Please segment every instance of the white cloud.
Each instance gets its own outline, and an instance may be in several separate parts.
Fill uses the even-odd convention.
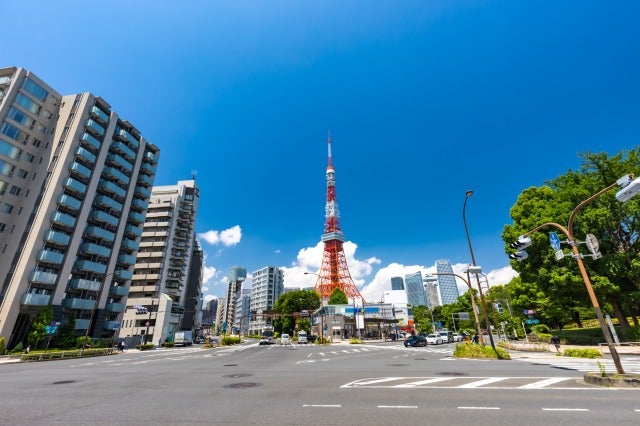
[[[214,299],[218,299],[218,297],[214,295],[208,294],[206,295],[205,295],[203,299],[205,303],[206,303]]]
[[[212,230],[202,233],[198,234],[198,238],[199,238],[207,242],[208,244],[213,245],[221,244],[228,247],[237,245],[241,241],[242,235],[242,231],[240,225],[236,225],[232,227],[222,231]]]
[[[207,266],[205,265],[203,269],[203,284],[207,284],[210,280],[216,276],[217,272],[216,268],[213,266]]]

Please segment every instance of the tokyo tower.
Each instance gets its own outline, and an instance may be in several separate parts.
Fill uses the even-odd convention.
[[[335,171],[333,167],[331,149],[331,139],[329,135],[328,142],[328,164],[326,172],[327,186],[325,212],[325,223],[324,232],[321,238],[324,244],[323,260],[316,284],[315,289],[319,294],[324,304],[329,298],[334,289],[338,288],[343,291],[348,298],[358,298],[364,301],[349,272],[343,248],[344,236],[340,228],[338,207],[336,199],[335,184]]]

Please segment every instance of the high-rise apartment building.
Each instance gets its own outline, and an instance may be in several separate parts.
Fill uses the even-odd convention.
[[[246,279],[247,273],[246,268],[238,266],[234,266],[230,268],[227,281],[228,285],[227,287],[226,302],[223,321],[222,324],[223,330],[228,333],[232,331],[232,327],[235,319],[236,305],[238,300],[241,296],[242,286]]]
[[[217,311],[215,315],[215,318],[216,332],[221,332],[223,331],[222,326],[224,321],[226,309],[226,298],[219,298],[218,301],[217,307]]]
[[[252,273],[251,304],[251,311],[256,313],[256,317],[251,319],[249,330],[250,334],[259,334],[267,325],[271,325],[271,322],[267,323],[267,320],[261,315],[262,311],[273,309],[274,304],[284,291],[284,271],[279,268],[272,266],[266,266]]]
[[[414,306],[427,306],[426,294],[424,289],[422,276],[421,272],[417,272],[413,274],[409,274],[405,275],[405,289],[407,293],[407,300],[409,305]]]
[[[456,302],[459,296],[459,293],[456,281],[455,276],[451,275],[437,275],[440,292],[441,301],[443,305],[451,304]],[[435,264],[437,274],[453,274],[453,270],[449,261],[447,260],[436,260]]]
[[[200,336],[199,331],[202,325],[202,287],[204,264],[204,253],[198,240],[194,238],[192,246],[192,254],[187,276],[186,293],[184,304],[184,311],[180,327],[181,330],[189,330],[194,332],[194,336]]]
[[[391,277],[391,289],[394,290],[404,290],[404,281],[402,277]]]
[[[216,323],[216,318],[218,309],[219,299],[217,298],[213,298],[207,302],[202,312],[202,327],[210,332]]]
[[[157,345],[165,341],[172,341],[176,331],[181,328],[181,323],[186,312],[187,301],[199,302],[201,276],[194,277],[195,287],[194,296],[188,296],[189,272],[193,262],[200,262],[198,247],[194,249],[195,227],[199,201],[199,190],[194,180],[180,181],[175,185],[152,187],[145,223],[141,233],[140,247],[136,260],[129,295],[120,333],[120,337],[128,337],[139,336],[141,340]]]
[[[243,288],[241,291],[240,297],[236,299],[236,304],[234,316],[233,330],[234,334],[245,335],[248,333],[250,317],[251,317],[250,312],[251,288]]]
[[[75,318],[75,332],[96,337],[111,337],[120,324],[120,317],[124,310],[147,206],[157,167],[159,149],[142,137],[139,130],[118,115],[104,99],[89,93],[60,96],[30,72],[20,68],[0,69],[0,185],[4,190],[0,203],[0,252],[0,336],[7,338],[8,348],[25,341],[34,317],[44,306],[52,305],[55,321]]]

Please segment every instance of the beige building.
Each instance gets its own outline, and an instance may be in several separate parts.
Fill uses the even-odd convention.
[[[194,179],[167,186],[157,186],[152,189],[129,294],[119,336],[124,338],[137,336],[140,340],[157,345],[165,341],[172,341],[176,331],[180,329],[185,312],[185,306],[195,306],[187,297],[199,298],[199,288],[196,296],[187,296],[187,290],[190,267],[194,257],[195,226],[199,197],[199,190]]]
[[[26,339],[33,318],[44,306],[52,305],[56,321],[75,316],[76,333],[99,337],[111,337],[119,327],[128,291],[145,215],[157,167],[159,149],[147,141],[133,125],[119,116],[105,100],[90,93],[75,94],[61,97],[29,72],[19,68],[0,69],[0,82],[4,83],[0,103],[0,139],[22,151],[17,158],[1,156],[10,179],[4,181],[9,192],[14,185],[19,188],[18,199],[5,192],[1,199],[2,205],[15,203],[14,208],[6,208],[0,219],[5,231],[1,237],[3,254],[0,258],[0,336],[7,338],[9,348]]]

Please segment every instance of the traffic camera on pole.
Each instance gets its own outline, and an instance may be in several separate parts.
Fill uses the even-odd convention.
[[[616,183],[622,188],[617,192],[615,196],[617,200],[621,202],[625,202],[634,196],[640,193],[640,177],[633,180],[633,175],[629,174],[622,177]]]
[[[532,241],[530,236],[524,236],[520,235],[516,241],[510,244],[510,247],[519,250],[509,255],[509,258],[518,261],[524,260],[528,258],[528,253],[524,249],[531,245]]]

